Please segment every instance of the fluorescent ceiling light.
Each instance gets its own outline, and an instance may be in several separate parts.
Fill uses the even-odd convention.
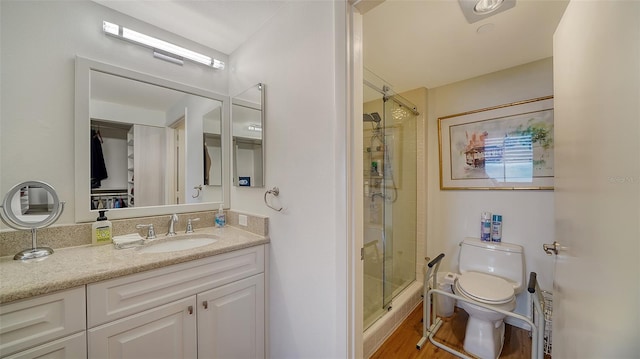
[[[253,131],[261,132],[262,130],[262,126],[259,124],[251,124],[248,126],[248,130]]]
[[[516,0],[458,0],[461,9],[468,23],[473,23],[515,7],[516,3]]]
[[[224,69],[225,65],[224,62],[207,56],[170,43],[132,30],[103,20],[103,31],[107,34],[113,36],[163,52],[178,56],[182,59],[186,59],[218,69]]]

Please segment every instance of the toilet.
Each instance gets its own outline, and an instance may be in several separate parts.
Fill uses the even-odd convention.
[[[467,238],[460,244],[459,261],[459,273],[454,284],[454,290],[455,294],[475,302],[483,303],[495,308],[507,311],[513,311],[516,306],[516,295],[524,290],[525,276],[523,248],[518,245],[501,242],[484,242],[474,238]],[[503,346],[505,325],[503,320],[506,315],[459,300],[458,305],[469,314],[464,342],[464,350],[469,353],[481,359],[495,359],[499,357]]]

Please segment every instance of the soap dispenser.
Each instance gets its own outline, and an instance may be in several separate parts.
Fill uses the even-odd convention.
[[[219,208],[216,214],[215,215],[215,227],[224,227],[226,223],[226,219],[223,207],[223,204],[220,204]]]
[[[92,225],[92,244],[95,245],[112,243],[112,224],[105,215],[106,210],[100,210],[99,215],[95,222]]]

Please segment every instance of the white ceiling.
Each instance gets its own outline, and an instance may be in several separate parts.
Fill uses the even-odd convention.
[[[363,21],[364,33],[364,66],[388,82],[397,93],[420,87],[432,88],[492,72],[552,56],[552,36],[569,0],[516,0],[516,7],[472,24],[467,24],[457,0],[386,0],[365,13]],[[255,33],[281,9],[285,1],[261,0],[178,0],[144,1],[94,0],[96,2],[229,55]],[[476,32],[479,27],[488,23],[492,30],[482,33]]]
[[[183,100],[188,95],[182,92],[138,81],[96,71],[91,71],[91,99],[96,100],[152,110],[156,111],[167,112],[177,103]]]
[[[552,36],[569,1],[561,0],[517,0],[515,7],[472,24],[467,23],[457,0],[424,0],[420,1],[388,0],[364,14],[363,22],[364,34],[363,47],[365,67],[390,83],[396,93],[421,87],[432,88],[523,64],[552,56]],[[487,24],[492,30],[482,33],[476,32],[479,27]]]

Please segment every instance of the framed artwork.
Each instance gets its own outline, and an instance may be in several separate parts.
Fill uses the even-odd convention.
[[[554,146],[553,130],[554,126],[553,96],[549,96],[442,117],[438,119],[440,166],[440,189],[448,190],[553,190],[554,162],[553,152]]]

